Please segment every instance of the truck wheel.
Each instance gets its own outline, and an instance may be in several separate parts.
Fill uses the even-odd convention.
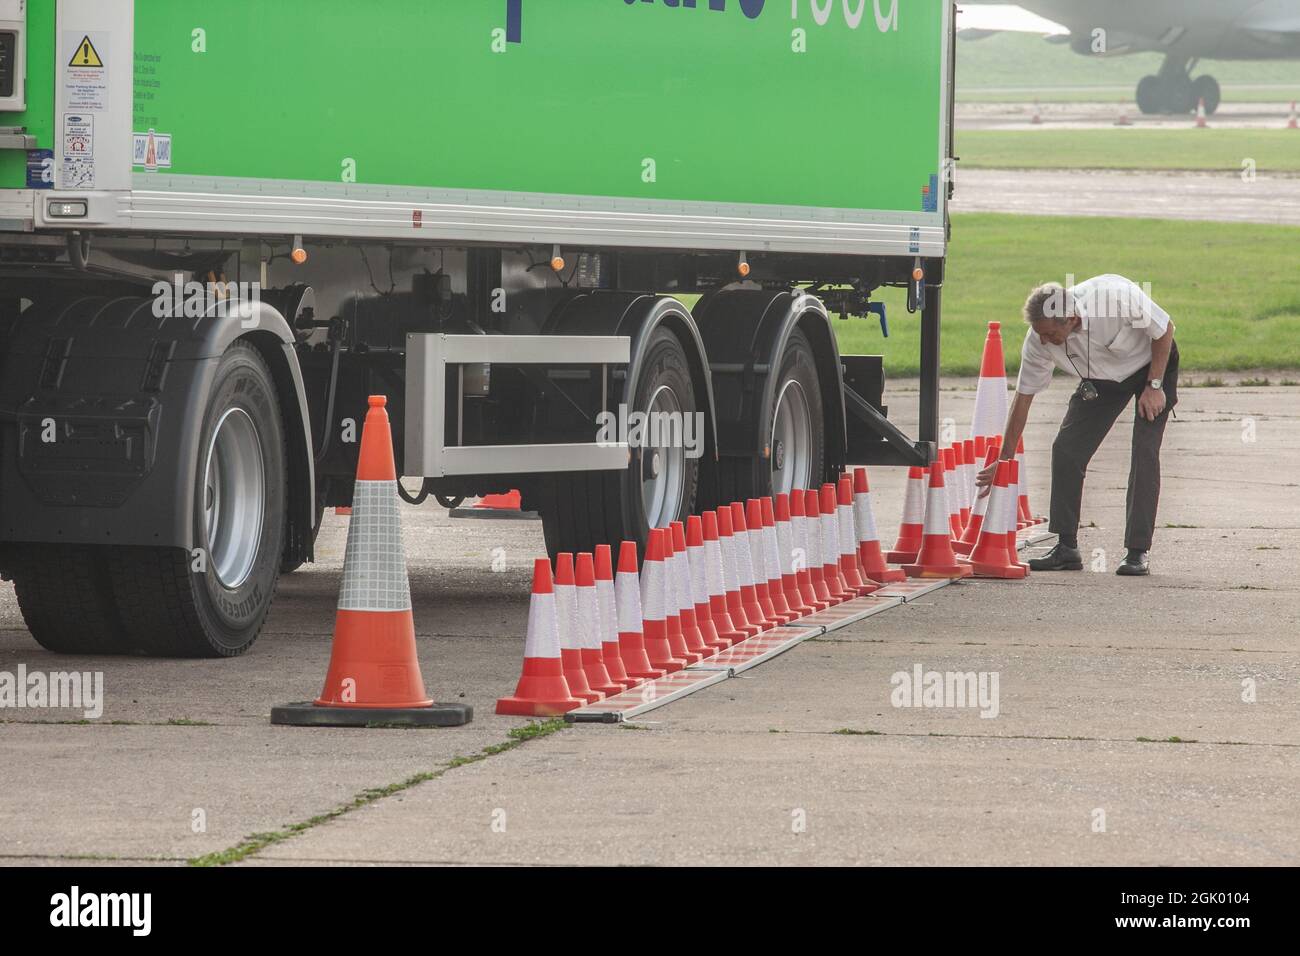
[[[805,489],[820,483],[824,469],[824,418],[820,382],[812,347],[805,334],[796,328],[790,335],[782,358],[773,402],[761,420],[763,442],[770,450],[770,457],[725,457],[720,460],[719,474],[722,503],[786,493],[796,488]]]
[[[643,547],[651,527],[666,527],[673,521],[684,520],[693,508],[699,476],[699,459],[689,457],[683,443],[661,429],[658,443],[631,449],[631,463],[626,471],[578,473],[553,476],[543,482],[542,519],[548,550],[553,554],[563,551],[589,551],[597,544],[633,540]],[[629,410],[692,417],[699,411],[686,354],[680,341],[669,329],[659,328],[652,336]]]
[[[193,521],[197,550],[192,554],[176,548],[117,548],[111,563],[114,589],[121,621],[139,649],[158,656],[227,657],[244,653],[256,640],[271,604],[280,571],[285,525],[286,447],[276,390],[268,367],[255,347],[241,341],[231,346],[221,358],[202,425]]]
[[[115,611],[105,548],[90,546],[53,545],[25,545],[17,556],[14,580],[16,598],[30,633],[41,646],[56,653],[97,654],[121,653],[131,649]]]

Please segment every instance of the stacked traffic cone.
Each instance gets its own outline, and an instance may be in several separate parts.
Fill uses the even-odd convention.
[[[751,555],[751,560],[754,570],[755,590],[758,603],[766,624],[770,627],[784,623],[783,619],[776,614],[775,607],[771,599],[765,546],[762,535],[761,505],[758,499],[748,499],[745,506],[745,516]]]
[[[416,650],[412,607],[401,533],[391,432],[384,396],[371,396],[363,430],[353,495],[353,516],[349,526],[330,663],[321,694],[314,703],[300,702],[273,708],[272,723],[300,725],[353,726],[400,724],[415,726],[460,725],[472,720],[472,709],[463,705],[434,704],[426,695]]]
[[[860,562],[855,520],[855,507],[852,476],[846,473],[841,475],[837,485],[837,503],[838,537],[840,548],[840,569],[847,588],[860,596],[869,594],[879,589],[879,585],[870,582],[866,579]]]
[[[675,655],[670,645],[668,633],[668,609],[666,603],[666,584],[668,573],[665,562],[665,530],[658,527],[650,530],[646,548],[645,561],[642,569],[640,597],[643,617],[643,634],[644,644],[651,667],[670,673],[683,669],[687,664],[686,660]]]
[[[736,535],[733,527],[734,513],[729,505],[722,505],[716,510],[717,525],[726,585],[726,605],[734,629],[751,638],[763,629],[755,621],[751,621],[747,612],[744,591],[744,585],[740,563],[740,552],[747,549],[747,542]]]
[[[970,492],[970,480],[973,469],[973,463],[967,461],[967,450],[964,442],[956,442],[953,446],[955,465],[955,479],[956,501],[959,517],[958,525],[963,531],[969,519],[971,507]]]
[[[704,658],[701,653],[693,651],[687,646],[682,617],[682,603],[678,596],[678,565],[675,559],[675,551],[670,527],[663,530],[664,566],[664,604],[666,611],[667,635],[670,649],[674,657],[685,661],[688,665],[697,663]]]
[[[803,551],[797,542],[796,527],[792,513],[792,496],[787,493],[779,493],[774,502],[775,527],[781,571],[782,589],[791,612],[800,617],[813,613],[816,609],[808,603],[799,586],[799,574],[803,561],[797,569],[795,559],[797,549],[801,555]]]
[[[906,576],[902,570],[888,568],[880,545],[869,486],[867,468],[855,468],[853,479],[854,520],[859,559],[864,575],[869,581],[881,584],[894,583],[904,580]]]
[[[691,581],[691,590],[696,622],[703,642],[711,654],[730,646],[731,641],[723,638],[718,633],[711,609],[708,581],[707,561],[702,516],[691,515],[686,522],[686,549]]]
[[[606,670],[612,682],[619,684],[626,690],[640,684],[643,680],[630,676],[622,659],[616,603],[616,596],[611,549],[608,544],[597,545],[595,553],[595,575],[599,614],[601,649]]]
[[[583,706],[585,701],[571,695],[562,667],[557,618],[550,563],[544,558],[535,560],[532,592],[525,643],[523,671],[513,696],[499,699],[495,710],[498,715],[545,717],[555,716]]]
[[[817,611],[830,606],[829,598],[824,600],[818,596],[813,576],[814,569],[820,574],[819,546],[820,530],[817,517],[808,518],[807,513],[808,493],[800,489],[794,489],[788,494],[791,513],[796,576],[799,591],[805,606]]]
[[[931,467],[924,523],[922,544],[915,562],[905,565],[904,570],[910,578],[957,578],[971,576],[971,567],[959,564],[951,546],[951,536],[947,501],[944,491],[944,466],[937,460]]]
[[[1020,579],[1026,576],[1025,570],[1014,562],[1014,537],[1009,554],[1007,529],[1014,524],[1014,504],[1010,487],[1008,482],[1012,461],[998,462],[994,483],[987,498],[987,509],[979,538],[970,555],[969,566],[976,578]]]
[[[983,527],[992,491],[988,494],[981,494],[977,492],[970,519],[964,530],[962,538],[953,545],[954,552],[959,555],[968,555],[972,552],[979,540]],[[988,444],[984,468],[990,466],[997,462],[1001,447],[996,441]]]
[[[959,540],[963,530],[960,512],[959,492],[957,488],[958,480],[956,465],[956,455],[954,446],[942,450],[945,492],[945,496],[949,518],[950,535],[952,540]]]
[[[678,520],[670,523],[673,548],[673,556],[670,563],[674,569],[674,582],[685,647],[690,654],[698,655],[701,660],[712,655],[713,651],[705,642],[696,617],[694,596],[684,524]]]
[[[886,562],[897,564],[903,564],[915,561],[922,545],[923,533],[923,525],[926,509],[926,470],[919,466],[910,466],[905,492],[904,505],[899,534],[893,549],[885,554]]]
[[[635,542],[624,541],[621,546],[615,582],[615,600],[618,619],[618,635],[620,655],[629,676],[636,679],[651,680],[664,676],[666,671],[652,665],[648,656],[643,633],[644,621],[640,596],[640,577],[637,564],[637,550]]]
[[[821,486],[819,504],[823,551],[822,555],[824,574],[828,590],[833,598],[841,602],[856,596],[856,592],[849,588],[841,570],[840,524],[838,513],[838,489],[836,484],[827,482]]]
[[[784,625],[798,618],[801,615],[791,608],[785,593],[784,578],[782,571],[780,542],[777,534],[775,509],[773,499],[769,497],[760,498],[761,539],[763,543],[764,567],[768,580],[768,593],[777,617]]]
[[[1019,525],[1017,520],[1018,508],[1017,503],[1018,493],[1009,489],[1017,489],[1019,485],[1019,473],[1020,465],[1017,460],[1012,459],[1007,462],[1009,466],[1007,483],[1009,490],[1007,497],[1008,501],[1004,523],[1006,537],[1009,562],[1022,568],[1028,573],[1029,566],[1019,560],[1019,554],[1017,533]]]
[[[1029,503],[1027,469],[1023,436],[1019,440],[1015,457],[1016,465],[1014,481],[1014,486],[1018,487],[1018,493],[1017,497],[1019,518],[1022,523],[1020,527],[1027,527],[1043,523],[1043,518],[1034,516]]]
[[[1196,120],[1195,124],[1196,128],[1208,128],[1208,125],[1204,98],[1199,98],[1196,113]]]
[[[575,568],[577,641],[580,647],[580,656],[583,670],[592,689],[606,696],[614,696],[626,688],[612,679],[605,665],[599,607],[599,597],[597,593],[593,555],[589,551],[577,554]]]
[[[589,703],[594,703],[604,698],[605,694],[591,686],[583,663],[573,554],[568,551],[557,554],[554,584],[563,671],[571,693]]]
[[[1297,105],[1294,99],[1291,103],[1289,116],[1286,128],[1294,130],[1300,129],[1300,116],[1297,112]]]
[[[1007,381],[1002,339],[1000,333],[1000,322],[989,322],[982,358],[980,374],[978,381],[971,430],[971,437],[983,436],[987,438],[1001,433],[1006,422],[1008,411]]]
[[[718,512],[707,511],[701,514],[704,538],[706,580],[708,587],[710,612],[719,638],[733,645],[745,639],[748,634],[736,628],[728,609],[728,576],[724,567],[723,551],[718,526]]]
[[[806,535],[805,541],[808,557],[809,571],[813,592],[817,602],[824,608],[840,602],[832,596],[829,585],[825,578],[824,533],[822,527],[820,509],[820,494],[818,490],[810,489],[803,492]]]
[[[964,496],[967,507],[967,512],[963,518],[963,529],[968,522],[970,510],[974,508],[974,502],[977,492],[977,476],[987,448],[980,448],[977,453],[976,443],[972,437],[961,442],[962,448],[962,463],[964,479]]]
[[[734,547],[743,608],[748,622],[761,632],[771,627],[759,603],[755,584],[756,580],[752,553],[743,505],[737,501],[730,505]]]

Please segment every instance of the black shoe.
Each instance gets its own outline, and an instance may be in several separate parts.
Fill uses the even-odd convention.
[[[1145,576],[1149,574],[1149,567],[1148,552],[1133,549],[1129,549],[1123,562],[1118,566],[1116,574],[1123,576]]]
[[[1081,553],[1077,547],[1070,547],[1059,543],[1044,556],[1031,559],[1028,563],[1032,571],[1082,570]]]

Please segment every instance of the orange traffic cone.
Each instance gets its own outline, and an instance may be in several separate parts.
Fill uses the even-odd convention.
[[[964,530],[970,516],[971,505],[968,482],[973,469],[967,464],[965,442],[960,441],[953,444],[953,448],[955,465],[953,481],[956,500],[955,504],[958,510],[958,521],[960,528]],[[961,538],[960,534],[956,536],[954,540]]]
[[[1008,481],[1012,462],[999,462],[994,483],[987,498],[988,504],[982,532],[977,543],[970,556],[970,566],[976,578],[1021,579],[1027,575],[1025,569],[1013,562],[1014,548],[1009,554],[1007,529],[1013,522],[1015,507]]]
[[[980,374],[978,381],[970,437],[983,436],[987,438],[1002,432],[1008,414],[1008,395],[1004,353],[999,321],[989,322],[982,358]]]
[[[931,467],[922,545],[915,562],[904,567],[907,576],[917,578],[956,578],[970,576],[972,572],[969,566],[959,564],[952,550],[948,507],[944,490],[944,466],[937,460]]]
[[[759,632],[769,629],[771,625],[766,620],[757,599],[753,563],[743,505],[737,501],[728,506],[731,514],[732,536],[742,608],[746,619],[750,625],[757,628]]]
[[[719,636],[713,617],[710,601],[706,552],[702,516],[690,515],[686,523],[686,549],[691,581],[691,591],[696,621],[702,639],[710,654],[729,647],[732,642]]]
[[[674,657],[685,661],[687,665],[697,663],[704,658],[701,653],[691,650],[687,645],[682,616],[682,603],[678,597],[678,569],[671,528],[666,528],[663,535],[664,563],[664,599],[669,647]]]
[[[777,615],[770,593],[765,546],[762,535],[761,505],[758,499],[748,499],[745,506],[747,533],[750,545],[751,563],[753,567],[756,597],[765,622],[769,627],[778,626],[784,623],[784,619]]]
[[[824,600],[818,595],[813,573],[815,568],[820,579],[820,529],[817,516],[809,517],[807,513],[809,492],[794,488],[789,494],[789,502],[793,535],[793,551],[796,581],[805,606],[817,611],[830,606],[829,596]]]
[[[841,570],[841,549],[839,541],[838,490],[836,485],[828,482],[821,485],[819,502],[820,522],[822,533],[822,548],[823,576],[830,594],[839,603],[856,596],[846,583]]]
[[[715,511],[705,511],[702,516],[706,565],[706,577],[709,593],[709,609],[719,638],[727,641],[733,645],[746,638],[747,634],[736,628],[728,608],[728,574],[724,566],[724,558],[719,529],[719,513]]]
[[[701,659],[712,655],[713,651],[705,642],[697,620],[684,524],[678,520],[670,523],[673,551],[670,564],[674,572],[674,586],[686,649]]]
[[[643,633],[644,621],[640,596],[640,579],[637,562],[637,550],[635,542],[624,541],[621,546],[618,567],[615,580],[615,599],[619,648],[625,669],[631,678],[645,680],[652,680],[664,676],[666,671],[652,665],[647,654]]]
[[[841,475],[837,485],[838,493],[837,503],[838,537],[840,548],[840,570],[849,590],[861,596],[869,594],[879,589],[879,585],[866,580],[860,563],[855,518],[853,478],[846,473]]]
[[[825,577],[823,548],[824,540],[821,522],[820,503],[820,492],[814,488],[803,491],[806,535],[805,542],[809,571],[813,592],[817,602],[824,608],[840,603],[831,593]]]
[[[330,663],[322,692],[314,703],[295,703],[273,708],[271,721],[278,724],[340,726],[395,724],[418,726],[460,725],[472,720],[472,709],[464,705],[435,704],[426,695],[417,655],[411,601],[401,533],[391,432],[384,396],[371,396],[363,430],[353,496],[353,516],[349,526]]]
[[[683,669],[688,662],[673,653],[668,636],[668,610],[666,606],[666,581],[668,573],[665,562],[665,530],[658,528],[650,529],[641,577],[641,591],[640,596],[643,615],[643,635],[645,647],[651,666],[669,673]]]
[[[1013,474],[1014,487],[1018,488],[1017,498],[1019,518],[1022,523],[1020,527],[1027,527],[1042,523],[1044,519],[1033,515],[1028,496],[1028,483],[1024,441],[1022,436],[1019,441],[1015,458],[1016,464]]]
[[[1208,128],[1204,98],[1199,98],[1196,113],[1196,120],[1195,124],[1196,128]]]
[[[902,570],[888,568],[881,548],[871,498],[867,468],[859,467],[854,470],[853,480],[854,492],[854,517],[859,559],[864,575],[869,581],[881,584],[894,583],[904,580],[906,576]]]
[[[641,679],[629,676],[622,658],[617,616],[615,588],[611,547],[605,543],[597,546],[595,553],[595,578],[598,603],[601,646],[603,660],[611,681],[629,689],[641,683]]]
[[[776,528],[775,511],[773,498],[765,497],[760,500],[761,539],[763,543],[764,568],[768,578],[768,593],[777,617],[784,625],[802,616],[790,607],[785,592],[781,561],[781,550]]]
[[[962,452],[963,496],[966,508],[963,518],[963,529],[968,522],[977,490],[977,475],[983,459],[986,449],[981,450],[977,459],[976,454],[976,442],[969,438],[961,442]]]
[[[959,555],[969,555],[978,543],[992,492],[982,495],[977,491],[971,517],[964,530],[962,538],[953,545],[954,552]],[[996,441],[987,445],[984,468],[993,465],[998,459],[1000,445]]]
[[[1300,116],[1297,112],[1297,105],[1294,99],[1291,103],[1289,117],[1286,128],[1294,130],[1300,129]]]
[[[793,517],[791,512],[792,500],[788,493],[780,493],[775,497],[774,506],[775,529],[781,572],[781,583],[787,605],[797,618],[813,613],[815,609],[807,603],[800,589],[795,559],[797,545]]]
[[[624,685],[613,681],[604,663],[598,594],[596,586],[593,555],[587,551],[576,555],[575,575],[577,616],[576,620],[577,642],[580,647],[580,659],[591,689],[611,697],[625,689]]]
[[[570,693],[562,668],[557,619],[550,564],[546,558],[535,559],[533,584],[524,654],[523,672],[513,696],[499,699],[495,711],[500,715],[546,717],[555,716],[583,706],[585,702]]]
[[[563,672],[573,696],[582,698],[586,703],[594,703],[604,698],[605,694],[591,686],[583,664],[575,578],[574,555],[568,551],[557,554],[554,583]]]
[[[1124,127],[1131,126],[1132,122],[1129,116],[1127,107],[1128,101],[1122,98],[1120,102],[1120,113],[1114,125]]]
[[[950,537],[954,540],[960,539],[963,530],[960,515],[960,508],[957,496],[956,483],[956,464],[955,449],[951,446],[942,450],[943,474],[945,498],[949,516]]]
[[[1031,119],[1031,123],[1034,125],[1040,125],[1043,123],[1043,119],[1039,102],[1037,98],[1034,101],[1033,113]]]
[[[1015,458],[1007,461],[1008,467],[1008,496],[1007,516],[1004,521],[1007,544],[1007,551],[1010,564],[1021,567],[1028,573],[1029,565],[1019,560],[1018,539],[1019,522],[1017,520],[1017,493],[1014,489],[1019,488],[1019,472],[1020,464]]]
[[[884,555],[888,563],[901,564],[915,561],[922,545],[923,531],[923,522],[925,517],[926,487],[925,482],[926,470],[919,466],[911,466],[909,470],[899,534],[893,549]]]

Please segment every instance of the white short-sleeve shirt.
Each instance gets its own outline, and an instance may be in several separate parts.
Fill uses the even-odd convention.
[[[1023,347],[1017,390],[1021,394],[1034,395],[1048,388],[1055,368],[1087,378],[1122,382],[1151,362],[1153,341],[1162,337],[1168,328],[1170,317],[1141,286],[1122,276],[1107,274],[1089,279],[1065,290],[1065,308],[1082,319],[1080,327],[1070,334],[1064,346],[1044,345],[1031,327],[1027,331]]]

